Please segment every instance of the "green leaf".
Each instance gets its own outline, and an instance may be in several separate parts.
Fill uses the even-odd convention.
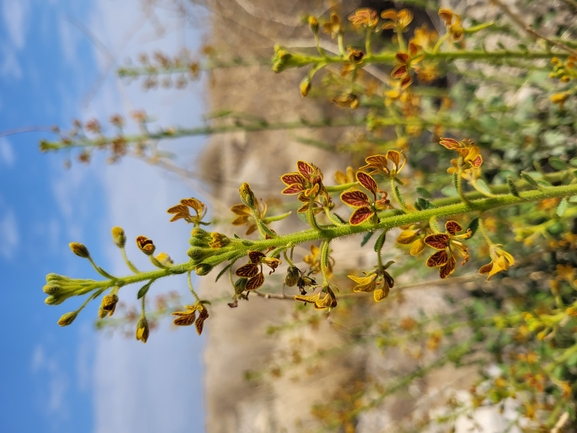
[[[511,194],[516,197],[520,197],[519,192],[511,176],[508,176],[506,180],[508,188]]]
[[[376,232],[372,231],[368,231],[363,238],[361,243],[360,246],[363,247],[371,238],[374,234]]]
[[[140,299],[146,295],[154,280],[151,280],[146,284],[139,290],[137,295],[137,299]]]
[[[230,263],[224,268],[220,271],[215,280],[216,283],[224,273],[230,268],[231,268],[236,260],[236,259]]]
[[[416,205],[422,210],[430,209],[436,207],[430,202],[422,198],[417,198]]]
[[[532,186],[536,188],[539,188],[539,186],[536,180],[531,176],[528,173],[522,172],[520,174],[523,179]]]
[[[577,166],[577,158],[574,158],[570,160],[569,163],[574,166]]]
[[[481,180],[480,178],[476,180],[476,183],[479,191],[483,194],[487,196],[491,196],[492,194],[491,190],[487,183],[482,179]]]
[[[433,197],[431,193],[424,188],[422,187],[417,187],[416,190],[417,194],[423,198],[428,199],[432,198]]]
[[[435,217],[431,217],[429,221],[429,225],[433,230],[433,231],[438,233],[442,232],[437,220]]]
[[[385,242],[386,238],[387,230],[384,230],[379,236],[376,241],[374,245],[374,251],[378,253],[382,248]]]
[[[568,201],[567,198],[563,198],[559,203],[557,207],[556,212],[557,216],[562,217],[564,214],[566,210],[568,205]]]
[[[405,203],[404,197],[402,195],[400,190],[396,184],[394,187],[395,188],[396,196],[400,202],[401,206],[404,208],[406,204]]]
[[[563,161],[560,159],[555,157],[551,157],[548,161],[550,166],[556,170],[564,170],[568,168],[567,164]]]
[[[441,193],[447,197],[453,197],[457,195],[458,194],[456,188],[452,185],[448,186],[447,186],[441,189]]]
[[[470,222],[467,230],[469,230],[470,229],[472,233],[472,236],[474,236],[479,227],[479,217],[475,218]]]
[[[548,182],[543,180],[537,180],[537,185],[540,187],[550,187],[552,186],[551,183]]]
[[[571,203],[577,203],[577,195],[570,197],[568,201]]]

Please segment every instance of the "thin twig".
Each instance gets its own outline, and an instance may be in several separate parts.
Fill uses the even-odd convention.
[[[495,4],[513,21],[521,28],[524,30],[536,40],[541,39],[545,40],[551,44],[560,48],[577,56],[577,51],[568,46],[562,42],[553,40],[544,35],[541,34],[534,29],[528,25],[506,5],[500,0],[490,0]]]
[[[550,431],[550,433],[559,433],[564,426],[566,424],[570,417],[568,412],[564,412],[561,416],[558,421],[555,425]]]

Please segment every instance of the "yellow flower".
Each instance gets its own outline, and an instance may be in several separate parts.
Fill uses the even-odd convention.
[[[320,248],[313,244],[311,244],[310,247],[311,254],[308,255],[303,258],[303,261],[308,264],[312,273],[319,273],[321,270],[321,265]],[[333,258],[329,257],[328,265],[327,270],[327,277],[330,277],[332,274],[332,269],[335,262]]]
[[[363,26],[368,28],[375,27],[379,20],[378,14],[375,10],[368,8],[362,8],[357,10],[356,10],[354,14],[351,14],[348,18],[355,27]]]
[[[503,246],[500,244],[495,244],[490,246],[490,252],[491,262],[481,267],[478,272],[481,274],[488,274],[487,281],[488,281],[496,274],[500,272],[505,271],[511,266],[514,265],[514,260],[513,256],[501,248]]]
[[[137,324],[136,335],[136,339],[145,343],[147,342],[149,335],[149,325],[147,320],[145,317],[141,317]]]
[[[179,219],[184,219],[186,222],[191,223],[198,225],[206,214],[207,208],[205,204],[199,200],[195,198],[190,198],[186,199],[182,199],[179,204],[168,209],[167,212],[174,215],[170,221],[173,222]],[[189,208],[193,209],[196,215],[194,216],[190,214]]]
[[[332,12],[329,21],[322,24],[322,29],[324,33],[330,34],[333,39],[344,31],[340,17],[334,12]]]
[[[469,257],[468,247],[459,239],[468,239],[472,234],[469,229],[463,234],[457,235],[462,229],[460,225],[454,221],[447,221],[445,225],[446,233],[436,233],[426,236],[424,240],[425,243],[438,251],[429,257],[426,263],[427,267],[440,267],[439,272],[440,278],[445,278],[452,274],[456,268],[456,254],[459,253],[463,258],[462,265],[468,261]]]
[[[245,235],[249,235],[256,231],[257,227],[253,217],[251,209],[244,204],[240,203],[232,206],[231,210],[234,214],[238,215],[232,222],[233,225],[238,226],[247,225]],[[264,201],[260,201],[256,209],[257,216],[261,221],[265,216],[268,210],[268,206]]]
[[[424,240],[427,235],[431,234],[431,229],[427,227],[420,229],[406,229],[401,232],[397,238],[396,242],[402,245],[410,245],[410,253],[412,256],[416,256],[422,253],[425,248],[425,244]]]
[[[381,16],[386,22],[382,25],[383,30],[393,29],[397,32],[403,32],[413,20],[413,13],[408,9],[402,9],[398,12],[393,9],[389,9],[382,12]]]
[[[315,309],[322,309],[333,308],[337,306],[337,302],[336,297],[334,293],[330,287],[325,287],[324,289],[313,295],[297,295],[293,298],[298,301],[302,301],[308,303],[312,303],[315,305]]]
[[[359,170],[367,172],[369,174],[380,174],[387,179],[395,177],[399,174],[407,162],[406,158],[401,152],[394,150],[390,150],[384,155],[376,155],[368,156],[365,160],[367,164],[359,169]]]
[[[363,277],[359,277],[352,275],[348,275],[349,279],[353,280],[356,284],[353,288],[353,292],[373,292],[374,301],[378,302],[387,297],[391,288],[394,286],[394,280],[386,270],[382,269],[381,270],[377,270]]]

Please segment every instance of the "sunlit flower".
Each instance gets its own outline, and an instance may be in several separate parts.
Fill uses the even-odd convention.
[[[362,8],[357,10],[352,14],[347,19],[356,27],[362,26],[368,28],[375,27],[379,20],[378,14],[375,10],[368,8]]]
[[[362,277],[358,277],[353,275],[348,275],[349,279],[353,280],[356,284],[353,288],[353,292],[372,292],[375,301],[378,302],[387,297],[391,288],[394,286],[394,280],[386,270],[382,269],[381,271],[377,270]]]
[[[329,21],[322,24],[322,29],[324,33],[330,34],[333,39],[339,35],[343,33],[344,29],[340,17],[334,12],[332,12]]]
[[[428,50],[433,48],[438,38],[438,33],[434,30],[429,30],[426,24],[424,24],[420,27],[415,29],[413,38],[411,40],[414,44],[418,46],[424,50]]]
[[[463,139],[465,140],[458,141],[452,138],[440,138],[440,144],[446,148],[454,151],[458,153],[462,159],[461,176],[465,179],[471,181],[479,178],[481,174],[481,168],[483,160],[480,150],[471,140]],[[459,169],[459,159],[452,159],[451,161],[452,167],[447,169],[448,174],[458,173]]]
[[[481,267],[478,272],[481,274],[488,274],[487,281],[488,281],[496,274],[500,272],[507,271],[510,266],[514,265],[514,259],[512,255],[503,249],[501,244],[494,244],[490,246],[489,254],[490,252],[491,262]]]
[[[461,16],[455,13],[451,9],[445,8],[441,8],[438,13],[439,17],[443,20],[447,29],[451,36],[454,41],[460,41],[463,37],[464,33],[464,29],[461,23]]]
[[[174,324],[178,326],[189,326],[194,323],[198,335],[202,335],[204,321],[209,317],[208,311],[205,305],[198,301],[195,305],[185,305],[185,311],[176,311],[171,313],[172,316],[177,316],[174,320]],[[197,311],[199,312],[198,317],[196,316]]]
[[[408,52],[397,52],[395,55],[395,66],[391,73],[392,78],[400,81],[401,88],[407,88],[412,84],[413,80],[411,74],[411,69],[415,69],[415,65],[421,62],[424,56],[420,47],[412,42],[410,42],[408,48]]]
[[[281,181],[287,186],[281,193],[285,195],[290,195],[303,193],[307,197],[315,197],[319,194],[322,193],[326,194],[326,190],[322,182],[323,178],[323,174],[319,168],[313,164],[302,161],[297,161],[297,172],[288,173],[281,176]]]
[[[302,301],[308,303],[313,303],[316,309],[323,310],[321,309],[333,308],[337,306],[337,302],[336,297],[334,293],[331,288],[327,286],[320,291],[313,295],[297,295],[293,298],[298,301]]]
[[[422,253],[425,248],[425,244],[424,240],[427,235],[431,234],[432,230],[428,227],[424,228],[412,229],[407,228],[400,233],[396,240],[396,242],[402,245],[410,245],[410,253],[412,256],[416,256]]]
[[[372,201],[367,194],[361,191],[356,190],[343,192],[340,197],[343,202],[348,205],[355,208],[349,219],[350,225],[359,225],[373,217],[373,222],[377,222],[377,212],[390,208],[390,202],[387,198],[387,193],[378,189],[377,182],[368,174],[360,171],[355,175],[359,183],[373,194]],[[377,198],[377,193],[381,194],[381,199]]]
[[[389,9],[381,12],[381,16],[385,21],[382,27],[385,30],[389,29],[393,29],[397,32],[404,32],[413,19],[413,13],[408,9],[402,9],[398,12],[393,9]]]
[[[310,247],[311,254],[303,257],[303,261],[309,265],[310,271],[312,273],[317,273],[321,272],[321,252],[320,248],[313,244],[311,244]],[[335,261],[330,255],[330,250],[329,252],[329,258],[327,266],[327,277],[330,277],[332,275],[332,271]]]
[[[247,278],[245,290],[256,290],[264,284],[264,277],[262,264],[265,264],[271,268],[269,275],[274,272],[281,262],[278,258],[273,258],[265,256],[263,253],[256,251],[251,251],[248,253],[249,263],[242,266],[236,270],[235,274],[240,277]]]
[[[344,173],[340,171],[336,171],[334,177],[335,182],[340,185],[343,185],[355,182],[356,181],[354,169],[350,166],[348,166],[345,171]]]
[[[439,267],[439,274],[441,278],[445,278],[454,272],[456,265],[456,257],[458,253],[463,259],[462,265],[468,261],[469,257],[468,247],[459,239],[468,239],[472,234],[469,229],[463,234],[457,235],[458,232],[462,231],[462,227],[455,221],[447,221],[445,225],[446,233],[436,233],[425,236],[424,243],[438,251],[429,257],[426,263],[428,267]]]
[[[394,150],[390,150],[384,155],[381,154],[377,155],[368,156],[365,160],[367,164],[358,170],[365,171],[369,174],[379,174],[388,179],[396,177],[407,163],[406,158],[401,152]]]
[[[365,54],[362,50],[353,48],[352,47],[348,47],[348,59],[351,64],[361,64],[365,56]]]
[[[181,219],[183,219],[189,223],[192,223],[196,225],[200,224],[202,220],[206,214],[207,208],[205,204],[199,200],[195,198],[189,198],[185,199],[182,199],[179,204],[168,209],[167,212],[174,215],[170,221],[171,222]],[[195,215],[191,215],[190,209],[194,210]]]
[[[256,222],[254,220],[251,209],[244,204],[240,203],[232,206],[231,211],[238,216],[232,221],[233,226],[238,226],[247,225],[245,235],[249,235],[257,230]],[[261,220],[264,218],[268,209],[268,205],[264,201],[260,201],[255,209],[257,214],[257,218]]]
[[[347,108],[356,109],[360,107],[360,102],[358,96],[350,92],[346,92],[336,97],[331,98],[331,102],[332,102],[339,106],[343,108]]]

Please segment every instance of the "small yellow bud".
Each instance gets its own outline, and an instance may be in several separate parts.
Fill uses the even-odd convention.
[[[196,266],[195,270],[196,274],[200,276],[204,276],[208,274],[213,268],[213,266],[209,264],[201,264],[197,266]]]
[[[89,258],[90,256],[88,249],[82,244],[77,242],[73,242],[69,244],[69,246],[72,252],[76,255],[82,258]]]
[[[101,319],[108,315],[108,316],[112,316],[114,312],[119,299],[115,293],[107,295],[103,297],[100,308],[99,312],[99,316]]]
[[[311,83],[310,79],[307,75],[300,83],[299,86],[300,92],[302,97],[306,97],[309,93],[311,88]]]
[[[121,227],[117,226],[114,226],[111,231],[114,243],[120,248],[124,248],[126,241],[126,236],[124,231]]]
[[[308,21],[309,27],[312,33],[316,35],[318,33],[319,27],[319,23],[317,18],[311,15],[308,17]]]
[[[294,266],[290,266],[287,271],[287,274],[285,278],[285,283],[288,287],[292,287],[296,285],[300,277],[300,272],[298,268]]]
[[[149,327],[147,319],[145,317],[141,317],[137,324],[136,333],[136,339],[143,342],[144,343],[146,343],[149,336]]]
[[[59,325],[63,327],[72,324],[78,314],[79,313],[75,311],[73,312],[69,312],[61,316],[61,317],[58,322]]]
[[[153,241],[144,236],[138,236],[136,239],[136,243],[139,249],[145,254],[149,256],[150,256],[154,253],[155,249],[155,245],[154,245]]]
[[[162,264],[166,266],[170,266],[174,264],[174,263],[170,256],[166,253],[164,252],[160,252],[155,258]]]
[[[45,303],[48,305],[58,305],[62,303],[66,298],[64,297],[51,296],[53,295],[49,296],[45,299]]]
[[[49,295],[54,295],[58,293],[60,291],[61,287],[52,283],[53,284],[48,284],[42,287],[43,292]]]
[[[245,205],[251,209],[254,209],[256,200],[254,194],[251,189],[249,184],[245,182],[240,186],[239,191],[241,200]]]

